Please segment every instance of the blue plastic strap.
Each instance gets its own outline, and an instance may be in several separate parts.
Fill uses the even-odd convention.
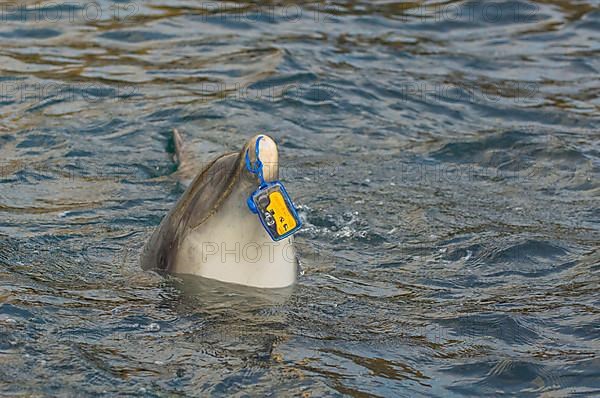
[[[259,136],[256,141],[255,146],[255,154],[256,160],[253,165],[249,158],[248,149],[245,155],[246,169],[250,172],[257,175],[259,179],[260,183],[260,187],[267,185],[264,179],[263,170],[263,164],[260,160],[259,155],[259,143],[263,136]]]

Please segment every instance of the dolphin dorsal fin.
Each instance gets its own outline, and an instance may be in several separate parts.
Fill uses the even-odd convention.
[[[184,151],[184,144],[183,139],[180,132],[175,128],[174,128],[172,132],[173,135],[174,149],[175,150],[174,157],[175,162],[179,165],[181,164],[185,156]]]
[[[174,176],[185,186],[188,186],[191,181],[193,180],[198,169],[195,165],[194,159],[186,148],[182,135],[177,129],[173,129],[172,134],[174,149],[173,159],[177,165],[177,169]]]

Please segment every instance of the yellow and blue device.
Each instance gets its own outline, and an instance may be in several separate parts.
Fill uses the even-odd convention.
[[[290,236],[296,232],[301,228],[302,223],[295,207],[283,184],[279,181],[266,182],[263,175],[262,164],[259,157],[259,143],[262,137],[258,137],[255,144],[256,160],[252,165],[246,150],[246,167],[248,171],[257,175],[260,182],[259,188],[250,195],[247,200],[247,204],[251,212],[256,213],[266,231],[274,241],[278,241]]]

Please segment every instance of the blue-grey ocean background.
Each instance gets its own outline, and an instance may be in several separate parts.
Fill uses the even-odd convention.
[[[600,392],[600,182],[600,12],[597,0],[425,1],[208,2],[183,0],[15,2],[0,1],[0,396],[369,396],[402,397],[433,396],[598,396]],[[171,128],[180,128],[200,163],[226,151],[238,150],[248,137],[259,132],[271,134],[280,144],[283,180],[298,205],[306,226],[296,237],[303,273],[291,297],[233,289],[206,281],[165,278],[139,270],[138,254],[149,234],[183,191],[171,174],[176,169],[168,152]]]

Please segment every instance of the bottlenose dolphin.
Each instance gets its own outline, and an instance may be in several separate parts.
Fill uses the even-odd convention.
[[[257,190],[260,180],[246,165],[257,161],[257,153],[263,165],[263,179],[268,182],[279,179],[279,162],[278,149],[274,140],[266,135],[258,135],[248,140],[240,152],[223,154],[201,169],[175,205],[163,219],[145,246],[141,258],[142,268],[181,274],[191,274],[230,283],[263,288],[281,288],[295,284],[298,271],[298,263],[291,236],[275,242],[266,231],[256,214],[250,211],[247,202],[252,193]],[[181,170],[189,169],[189,165],[182,164],[185,157],[181,136],[174,130],[175,149]]]

